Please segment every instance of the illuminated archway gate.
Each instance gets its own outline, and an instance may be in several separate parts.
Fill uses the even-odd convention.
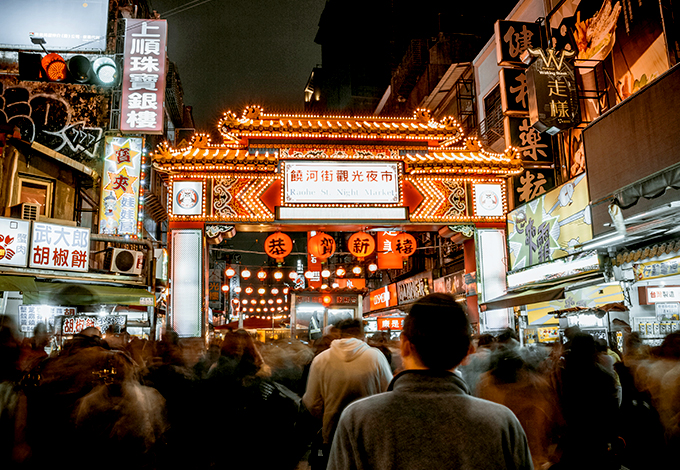
[[[173,257],[173,289],[195,284],[200,277],[206,252],[203,234],[206,224],[232,225],[243,231],[277,230],[298,231],[316,230],[343,231],[389,227],[406,231],[438,231],[452,225],[499,227],[505,226],[507,179],[522,172],[521,160],[510,148],[503,154],[486,152],[475,138],[464,138],[460,127],[451,117],[435,122],[426,110],[420,110],[411,118],[323,116],[265,114],[259,106],[246,108],[240,118],[229,111],[218,124],[223,143],[214,145],[206,135],[196,134],[190,144],[179,148],[159,147],[152,157],[155,168],[167,176],[172,202],[169,212]],[[191,289],[182,293],[181,305],[172,304],[177,312],[199,311],[187,324],[173,324],[187,336],[201,336],[205,290]],[[190,270],[182,260],[190,260],[195,264]],[[187,279],[185,274],[195,271],[195,279]]]

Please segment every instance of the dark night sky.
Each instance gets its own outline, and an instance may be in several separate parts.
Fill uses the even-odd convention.
[[[224,112],[231,110],[238,114],[249,104],[259,104],[267,111],[302,112],[304,99],[304,87],[314,66],[321,63],[321,47],[313,42],[326,0],[151,0],[152,7],[168,22],[168,58],[177,64],[184,92],[184,104],[193,107],[193,114],[197,130],[213,131]],[[173,15],[172,10],[183,5],[197,6]]]

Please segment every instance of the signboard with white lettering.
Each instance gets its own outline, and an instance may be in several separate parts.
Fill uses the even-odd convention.
[[[366,203],[370,204],[399,203],[400,199],[399,186],[399,164],[395,162],[386,163],[376,162],[344,162],[310,161],[300,162],[285,162],[285,188],[284,193],[285,203],[291,204],[302,203]]]
[[[28,239],[30,227],[30,221],[6,218],[0,218],[0,266],[26,267],[28,260]]]
[[[88,272],[89,264],[90,228],[64,226],[33,221],[29,267],[37,268]]]
[[[413,302],[423,297],[432,293],[432,273],[429,271],[404,280],[397,283],[398,304],[401,305],[407,303]]]
[[[166,20],[126,19],[124,66],[122,86],[121,115],[120,130],[124,132],[152,134],[163,134],[163,113],[165,86],[167,24]]]
[[[124,137],[126,138],[106,136],[106,141],[104,165],[104,173],[102,177],[102,194],[100,206],[100,233],[121,235],[137,233],[139,195],[142,148],[143,142],[142,138]]]
[[[401,316],[399,317],[378,317],[377,322],[377,329],[380,331],[391,330],[395,331],[399,331],[403,330],[403,326],[405,317]]]
[[[396,284],[393,283],[376,290],[370,292],[369,296],[370,302],[370,311],[396,306],[398,304],[397,289]]]

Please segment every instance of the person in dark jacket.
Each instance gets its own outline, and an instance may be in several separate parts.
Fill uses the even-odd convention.
[[[390,391],[358,400],[349,405],[342,413],[332,445],[328,468],[332,470],[345,469],[424,469],[428,468],[469,470],[485,468],[532,469],[533,465],[525,434],[518,420],[510,410],[504,406],[470,396],[465,383],[454,371],[468,353],[471,343],[468,318],[453,296],[438,293],[429,295],[416,302],[405,320],[401,338],[401,353],[405,370],[395,377],[389,387]],[[446,325],[447,337],[442,339],[442,325]]]

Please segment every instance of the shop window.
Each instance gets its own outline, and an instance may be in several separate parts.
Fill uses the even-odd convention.
[[[18,203],[31,203],[40,205],[39,214],[43,216],[50,216],[52,209],[52,200],[54,185],[54,181],[25,176],[19,176],[19,188]]]

